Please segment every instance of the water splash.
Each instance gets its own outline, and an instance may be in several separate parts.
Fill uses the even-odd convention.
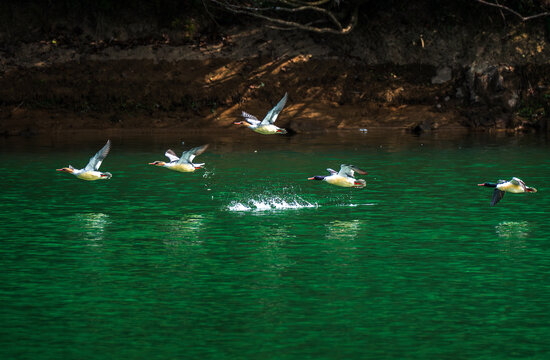
[[[377,204],[375,203],[369,203],[359,204],[351,203],[349,204],[340,204],[336,206],[349,207],[367,206],[374,206]]]
[[[230,211],[261,211],[280,210],[297,209],[318,207],[318,203],[311,203],[299,197],[295,197],[292,199],[284,199],[278,196],[273,196],[271,197],[263,197],[259,199],[250,199],[245,202],[234,201],[226,208]]]
[[[208,171],[205,167],[205,170],[202,176],[202,177],[206,179],[206,178],[210,178],[215,175],[215,169],[209,170]]]

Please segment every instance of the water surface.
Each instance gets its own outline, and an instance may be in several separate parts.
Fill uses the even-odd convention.
[[[80,135],[6,139],[0,140],[2,184],[0,199],[1,228],[0,337],[2,358],[79,359],[256,358],[279,359],[367,358],[378,359],[473,359],[548,358],[550,325],[550,255],[547,184],[550,177],[549,142],[544,136],[467,136],[339,133],[313,136],[273,137],[235,134],[210,134],[127,136],[120,134]],[[212,146],[196,160],[206,163],[206,169],[188,175],[146,165],[148,161],[162,160],[165,149],[181,150],[208,142]],[[114,147],[100,169],[114,174],[110,181],[86,182],[53,170],[70,164],[82,168],[110,136]],[[306,179],[310,176],[327,174],[326,167],[337,169],[341,163],[352,163],[368,171],[365,189],[345,189]],[[496,207],[489,207],[492,189],[477,187],[477,183],[518,176],[540,191],[535,194],[508,194]]]

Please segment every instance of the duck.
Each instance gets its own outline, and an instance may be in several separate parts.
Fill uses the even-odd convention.
[[[514,176],[510,181],[500,180],[499,179],[497,183],[485,182],[477,185],[480,186],[495,188],[491,202],[491,206],[495,206],[504,196],[506,192],[513,193],[533,193],[538,192],[536,188],[526,186],[526,184],[520,179]]]
[[[277,134],[287,134],[287,130],[276,126],[275,127],[274,123],[277,119],[279,114],[283,109],[287,101],[288,97],[288,93],[285,93],[282,99],[278,102],[276,106],[271,109],[267,114],[261,122],[255,116],[243,111],[242,112],[242,116],[244,117],[244,121],[240,121],[234,122],[234,124],[247,126],[254,131],[258,133],[266,135]]]
[[[74,175],[78,178],[84,180],[90,181],[101,180],[109,180],[113,175],[109,172],[102,172],[98,171],[98,170],[106,156],[107,156],[111,148],[111,141],[107,139],[107,143],[92,157],[90,159],[88,163],[84,168],[80,169],[76,169],[72,166],[65,167],[60,169],[55,169],[58,171],[65,172]]]
[[[167,162],[161,161],[155,161],[148,164],[167,168],[168,169],[180,172],[193,172],[198,169],[202,168],[206,164],[202,163],[193,163],[194,158],[204,152],[208,148],[209,144],[206,144],[201,146],[195,147],[183,152],[181,156],[182,157],[178,157],[173,150],[169,149],[166,151],[165,155],[171,161]]]
[[[309,177],[308,180],[316,180],[325,181],[333,185],[344,187],[364,188],[366,185],[366,181],[363,179],[355,179],[354,172],[364,175],[368,173],[353,165],[341,164],[340,171],[338,172],[330,168],[327,169],[331,175],[327,176],[317,176]]]

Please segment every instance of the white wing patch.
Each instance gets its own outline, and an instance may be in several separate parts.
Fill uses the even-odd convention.
[[[244,120],[252,125],[255,125],[260,123],[260,122],[254,115],[247,113],[243,111],[242,112],[242,116],[246,119]]]
[[[170,162],[175,162],[179,160],[180,159],[175,153],[173,150],[170,149],[166,151],[165,156],[169,158]]]

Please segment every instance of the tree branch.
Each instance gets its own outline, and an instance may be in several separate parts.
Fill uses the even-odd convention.
[[[360,2],[356,4],[352,12],[348,25],[344,27],[334,14],[334,13],[326,9],[312,5],[310,4],[325,4],[329,2],[328,0],[306,2],[293,0],[280,0],[281,3],[290,7],[271,7],[257,8],[246,6],[233,4],[227,1],[213,0],[209,1],[235,14],[242,14],[265,20],[272,23],[289,28],[304,30],[318,33],[347,34],[357,25],[358,19],[358,13]],[[336,28],[326,27],[318,27],[300,23],[295,21],[290,21],[262,14],[262,12],[269,11],[291,12],[295,13],[309,10],[320,13],[329,18]]]
[[[548,11],[529,16],[524,16],[518,12],[506,6],[497,3],[493,3],[488,1],[482,0],[476,0],[476,1],[485,5],[486,5],[498,8],[502,10],[505,10],[515,15],[525,22],[526,21],[541,17],[550,16],[550,12],[548,12]]]
[[[298,6],[300,7],[292,8],[287,8],[277,7],[276,10],[282,11],[295,12],[307,10],[310,10],[319,12],[325,15],[330,18],[333,23],[337,26],[340,31],[342,31],[342,26],[341,24],[334,15],[333,13],[323,8],[321,8],[314,6]],[[287,3],[286,1],[282,0],[283,3]]]

